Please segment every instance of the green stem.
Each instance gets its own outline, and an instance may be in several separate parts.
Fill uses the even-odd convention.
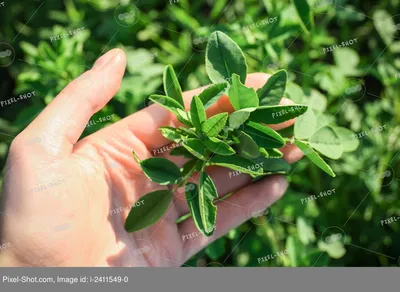
[[[265,217],[262,217],[261,219],[265,225],[265,230],[267,235],[270,240],[270,242],[275,253],[282,251],[286,248],[282,245],[280,239],[279,241],[275,234],[275,233],[271,226],[268,223],[267,225],[267,221]],[[280,258],[282,261],[284,266],[290,266],[290,261],[289,257],[285,254],[283,254]]]
[[[292,138],[284,138],[282,139],[286,142],[292,142]],[[304,142],[304,141],[303,140],[303,142]]]
[[[387,152],[387,153],[384,157],[379,160],[379,164],[378,166],[377,173],[379,177],[378,183],[378,187],[377,188],[373,193],[374,198],[377,199],[378,196],[381,191],[383,181],[384,177],[382,175],[387,166],[390,162],[393,154],[391,152]]]
[[[140,158],[136,155],[135,151],[132,151],[132,154],[135,160],[139,165],[141,162]]]

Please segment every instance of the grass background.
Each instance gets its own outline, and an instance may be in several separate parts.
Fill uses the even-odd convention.
[[[209,83],[204,67],[205,47],[208,35],[215,30],[222,30],[233,38],[245,52],[250,72],[263,72],[272,73],[280,69],[288,70],[290,82],[285,96],[310,105],[326,119],[359,133],[360,147],[353,153],[347,154],[338,162],[328,161],[338,176],[332,179],[304,160],[294,165],[290,176],[291,184],[284,198],[268,210],[268,214],[247,222],[201,252],[188,262],[190,266],[398,266],[400,253],[400,222],[385,224],[380,221],[393,217],[400,217],[399,185],[400,181],[400,82],[400,34],[390,30],[400,19],[392,14],[399,12],[400,0],[365,1],[325,0],[307,0],[313,11],[314,27],[307,34],[291,1],[255,0],[144,1],[82,0],[33,1],[12,0],[0,5],[0,52],[13,47],[13,63],[4,67],[7,58],[0,60],[0,102],[34,90],[34,96],[0,108],[0,165],[4,167],[10,142],[57,94],[63,87],[90,67],[99,55],[114,47],[123,48],[128,57],[127,71],[120,90],[113,100],[92,119],[111,116],[113,123],[146,106],[148,95],[162,90],[162,70],[167,63],[174,66],[184,90],[192,89]],[[346,89],[359,84],[363,90],[354,98],[346,98]],[[85,129],[84,136],[106,126],[105,122]],[[134,15],[136,23],[130,23],[119,15]],[[336,193],[329,195],[317,195],[334,189]],[[59,34],[68,34],[60,40],[56,39]],[[306,201],[313,194],[317,199]]]

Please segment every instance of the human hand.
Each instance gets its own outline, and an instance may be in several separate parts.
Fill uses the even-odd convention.
[[[250,211],[252,203],[258,202],[260,209],[264,210],[283,195],[287,186],[284,176],[270,176],[253,184],[250,176],[243,174],[230,178],[230,170],[217,167],[209,167],[207,171],[215,183],[220,197],[233,192],[232,196],[216,204],[218,209],[217,227],[211,238],[201,235],[188,239],[189,234],[199,234],[191,218],[177,224],[177,219],[189,212],[183,192],[178,189],[166,215],[154,225],[134,233],[127,233],[123,226],[132,205],[140,206],[140,198],[147,193],[163,188],[149,181],[133,158],[132,149],[142,159],[153,157],[154,150],[170,144],[157,129],[162,126],[175,126],[179,124],[171,113],[157,105],[152,105],[79,141],[80,137],[92,115],[101,109],[118,90],[125,71],[126,59],[124,52],[114,48],[96,62],[93,68],[68,85],[40,115],[21,133],[12,142],[6,168],[6,175],[1,196],[0,223],[0,244],[9,243],[10,248],[0,251],[0,264],[7,266],[179,266],[210,243],[253,216]],[[223,97],[207,111],[208,115],[233,111],[227,97]],[[248,75],[246,85],[259,89],[266,82],[268,75],[260,73]],[[294,145],[287,145],[282,150],[285,159],[291,163],[301,158],[302,154]],[[193,95],[200,93],[201,88],[183,93],[187,109]],[[280,129],[293,124],[293,120],[274,126],[274,129]],[[163,154],[181,166],[184,161]],[[286,104],[290,102],[284,98],[281,103]]]

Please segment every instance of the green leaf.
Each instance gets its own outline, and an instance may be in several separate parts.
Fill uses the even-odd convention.
[[[261,106],[255,111],[251,113],[249,120],[254,122],[258,122],[268,124],[276,124],[281,123],[299,116],[307,111],[307,106],[303,105],[291,105],[287,106]]]
[[[302,262],[302,253],[303,255],[302,245],[300,241],[296,238],[291,235],[287,237],[286,244],[286,248],[288,256],[289,257],[291,266],[294,267],[300,266]]]
[[[202,123],[206,121],[206,115],[204,107],[202,102],[198,96],[194,96],[191,103],[190,110],[191,116],[191,120],[196,129],[200,131],[201,129]]]
[[[240,78],[237,74],[233,74],[232,79],[232,84],[229,90],[229,99],[234,109],[237,110],[251,108],[259,106],[259,101],[256,93],[253,88],[249,88],[245,86],[240,82]]]
[[[196,159],[191,159],[183,165],[181,170],[182,176],[183,177],[185,177],[189,175],[195,168],[197,164],[198,160]]]
[[[36,57],[38,54],[38,48],[31,44],[23,41],[21,41],[20,44],[21,49],[28,55],[33,56],[31,57]]]
[[[203,133],[207,135],[209,137],[214,137],[218,135],[219,133],[224,127],[227,121],[228,115],[228,113],[221,113],[214,116],[213,116],[202,124],[202,129]]]
[[[297,140],[295,140],[295,144],[306,156],[308,158],[316,165],[325,172],[331,176],[334,177],[336,176],[332,169],[330,167],[318,154],[318,153],[313,150],[307,143]]]
[[[181,131],[182,135],[185,136],[193,138],[197,138],[198,137],[195,131],[191,129],[182,127],[179,127],[179,131]]]
[[[173,196],[172,192],[168,190],[161,190],[146,194],[140,199],[144,203],[140,206],[136,206],[132,208],[126,220],[125,225],[125,230],[128,232],[134,232],[140,230],[149,226],[155,223],[160,220],[167,210],[172,200]]]
[[[203,234],[207,236],[211,236],[215,230],[216,220],[216,215],[217,209],[213,202],[214,198],[218,198],[218,194],[215,186],[210,176],[206,172],[201,172],[199,180],[199,212],[201,217],[202,223],[204,230],[201,230]]]
[[[284,159],[278,158],[267,158],[263,156],[259,156],[253,160],[255,164],[261,165],[264,174],[284,174],[288,173],[291,169],[291,167]]]
[[[177,102],[184,108],[184,103],[182,94],[182,90],[173,68],[172,65],[168,65],[165,67],[163,79],[164,81],[164,88],[165,94],[173,99]]]
[[[151,158],[144,160],[140,162],[141,167],[146,176],[152,181],[157,183],[161,185],[175,184],[181,177],[181,173],[179,168],[172,162],[167,159],[158,157],[156,158]]]
[[[244,108],[246,109],[241,109],[237,111],[236,111],[229,115],[229,126],[234,129],[236,129],[238,128],[249,119],[250,115],[250,113],[256,110],[256,108]]]
[[[335,259],[339,259],[343,257],[346,253],[346,249],[344,247],[342,242],[338,240],[335,240],[335,241],[328,243],[321,241],[318,242],[318,248],[323,251],[326,251],[331,258]]]
[[[198,230],[200,231],[204,234],[206,234],[206,231],[204,227],[200,211],[200,199],[198,187],[196,184],[192,183],[186,183],[185,188],[186,200],[193,220]]]
[[[198,158],[202,160],[203,160],[207,159],[205,158],[206,148],[202,142],[198,139],[197,139],[190,138],[183,142],[182,146],[187,150],[193,155]]]
[[[259,99],[259,104],[262,106],[271,106],[279,104],[285,92],[287,79],[287,72],[284,70],[280,70],[271,76],[267,81],[263,87],[257,90],[257,94]]]
[[[208,41],[206,52],[206,70],[210,80],[214,83],[223,82],[231,78],[234,73],[240,76],[241,83],[245,83],[247,72],[247,64],[243,53],[238,45],[224,33],[219,31],[214,31],[211,35]]]
[[[271,157],[270,156],[269,153],[266,149],[262,148],[259,148],[260,156],[267,158]]]
[[[179,109],[176,110],[176,114],[178,121],[179,121],[183,124],[189,127],[192,127],[193,125],[190,118],[188,114],[189,113],[184,110],[179,108]]]
[[[283,153],[277,149],[265,149],[265,150],[268,154],[270,158],[279,158],[283,157]]]
[[[304,114],[297,118],[295,123],[294,126],[294,134],[297,139],[307,139],[314,134],[317,124],[316,116],[311,108],[308,108],[308,109]]]
[[[207,236],[211,236],[215,229],[216,217],[216,213],[217,209],[213,203],[213,199],[218,197],[215,187],[210,177],[206,173],[202,172],[199,180],[200,188],[195,184],[191,183],[187,183],[185,188],[186,190],[186,198],[192,218],[198,230]]]
[[[344,152],[350,152],[354,151],[358,148],[360,143],[359,140],[352,131],[342,127],[332,127],[332,128],[337,135],[339,137],[342,148]]]
[[[382,39],[386,45],[388,45],[393,41],[396,31],[396,25],[392,17],[387,11],[379,9],[378,9],[374,11],[373,16],[373,21],[375,28]]]
[[[310,224],[302,217],[298,217],[296,222],[298,235],[301,242],[305,245],[307,245],[315,241],[316,240],[315,233],[311,224]]]
[[[182,147],[177,147],[171,150],[170,155],[173,156],[181,156],[191,159],[196,157],[190,153],[186,148],[181,146]]]
[[[355,76],[359,74],[363,74],[357,68],[357,67],[360,62],[360,57],[357,51],[350,48],[347,48],[343,47],[333,51],[334,59],[337,66],[341,73],[346,76]],[[312,102],[311,99],[308,105],[313,106]]]
[[[229,84],[226,82],[222,82],[224,83],[220,83],[214,84],[205,89],[199,96],[200,99],[204,105],[204,108],[207,109],[217,101],[225,92]]]
[[[184,110],[183,106],[173,99],[167,96],[157,95],[152,95],[148,98],[152,101],[160,105],[176,115],[178,114],[178,109],[183,110]]]
[[[224,255],[226,251],[225,247],[226,241],[224,237],[222,237],[220,238],[206,247],[205,252],[212,260],[217,261]]]
[[[245,126],[245,132],[252,137],[253,140],[257,143],[259,147],[267,148],[271,149],[272,148],[280,148],[284,146],[285,145],[285,141],[279,133],[278,133],[274,130],[266,126],[256,123],[249,121]]]
[[[335,120],[334,116],[329,115],[322,113],[318,113],[320,114],[316,114],[317,125],[315,131],[317,131],[322,128],[324,127],[335,123]]]
[[[328,127],[323,127],[311,136],[309,140],[309,145],[316,150],[327,157],[333,159],[339,159],[343,153],[343,149],[341,145],[341,142],[339,138],[332,128]]]
[[[214,137],[211,137],[206,140],[202,141],[202,142],[207,148],[209,150],[214,153],[225,156],[229,156],[235,154],[235,150],[232,148],[226,143]]]
[[[306,257],[302,257],[305,261],[304,266],[307,266],[312,267],[310,266],[319,267],[327,267],[329,263],[330,259],[327,253],[321,253],[321,250],[317,248],[313,248],[310,250],[308,250]]]
[[[228,156],[224,156],[216,155],[212,157],[211,157],[209,161],[208,161],[210,165],[215,165],[224,167],[239,171],[248,174],[252,176],[257,176],[263,173],[261,168],[256,169],[255,163],[253,161],[237,155]]]
[[[176,143],[178,143],[182,140],[181,133],[179,130],[171,127],[160,127],[159,129],[162,135],[167,139]]]
[[[240,143],[237,145],[238,151],[239,154],[244,157],[249,158],[255,158],[259,156],[260,154],[259,150],[259,146],[257,144],[249,135],[242,131],[238,131],[237,134],[238,139]]]
[[[300,21],[301,25],[305,31],[305,32],[309,33],[312,29],[314,25],[314,22],[312,12],[309,5],[306,0],[292,0],[293,3],[296,9],[297,13],[300,18],[301,22]]]

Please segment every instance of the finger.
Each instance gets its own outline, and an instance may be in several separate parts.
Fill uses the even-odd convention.
[[[83,74],[78,78],[69,84],[41,113],[29,126],[26,130],[26,133],[43,133],[47,139],[51,141],[52,150],[54,155],[61,155],[70,154],[74,145],[82,134],[91,116],[101,109],[113,96],[119,88],[125,70],[126,60],[125,55],[121,49],[115,49],[110,51],[97,60],[93,68]]]
[[[128,117],[116,124],[116,127],[127,129],[127,128],[143,141],[149,149],[156,149],[167,145],[171,142],[164,138],[159,131],[158,128],[165,126],[175,127],[179,124],[174,115],[159,105],[155,104],[148,107]],[[223,95],[216,103],[207,110],[207,115],[210,116],[223,112],[232,113],[233,109],[227,96]],[[270,76],[264,73],[254,73],[248,75],[246,82],[246,86],[257,89],[263,86]],[[191,100],[194,95],[199,95],[206,87],[201,88],[189,91],[183,93],[186,110],[189,109]],[[115,131],[111,126],[109,131]],[[283,127],[291,124],[287,123],[281,127]],[[286,99],[284,102],[288,102]]]
[[[304,155],[303,153],[296,145],[292,144],[287,144],[282,148],[280,149],[286,162],[290,163],[291,164],[301,160]]]
[[[251,218],[256,214],[260,214],[276,201],[281,198],[287,188],[287,180],[282,176],[272,176],[241,189],[225,200],[217,203],[217,215],[216,228],[213,235],[210,238],[200,234],[191,218],[184,221],[179,224],[180,239],[184,241],[184,261],[185,261],[217,239]],[[189,240],[187,235],[195,234],[199,236],[192,236]]]

